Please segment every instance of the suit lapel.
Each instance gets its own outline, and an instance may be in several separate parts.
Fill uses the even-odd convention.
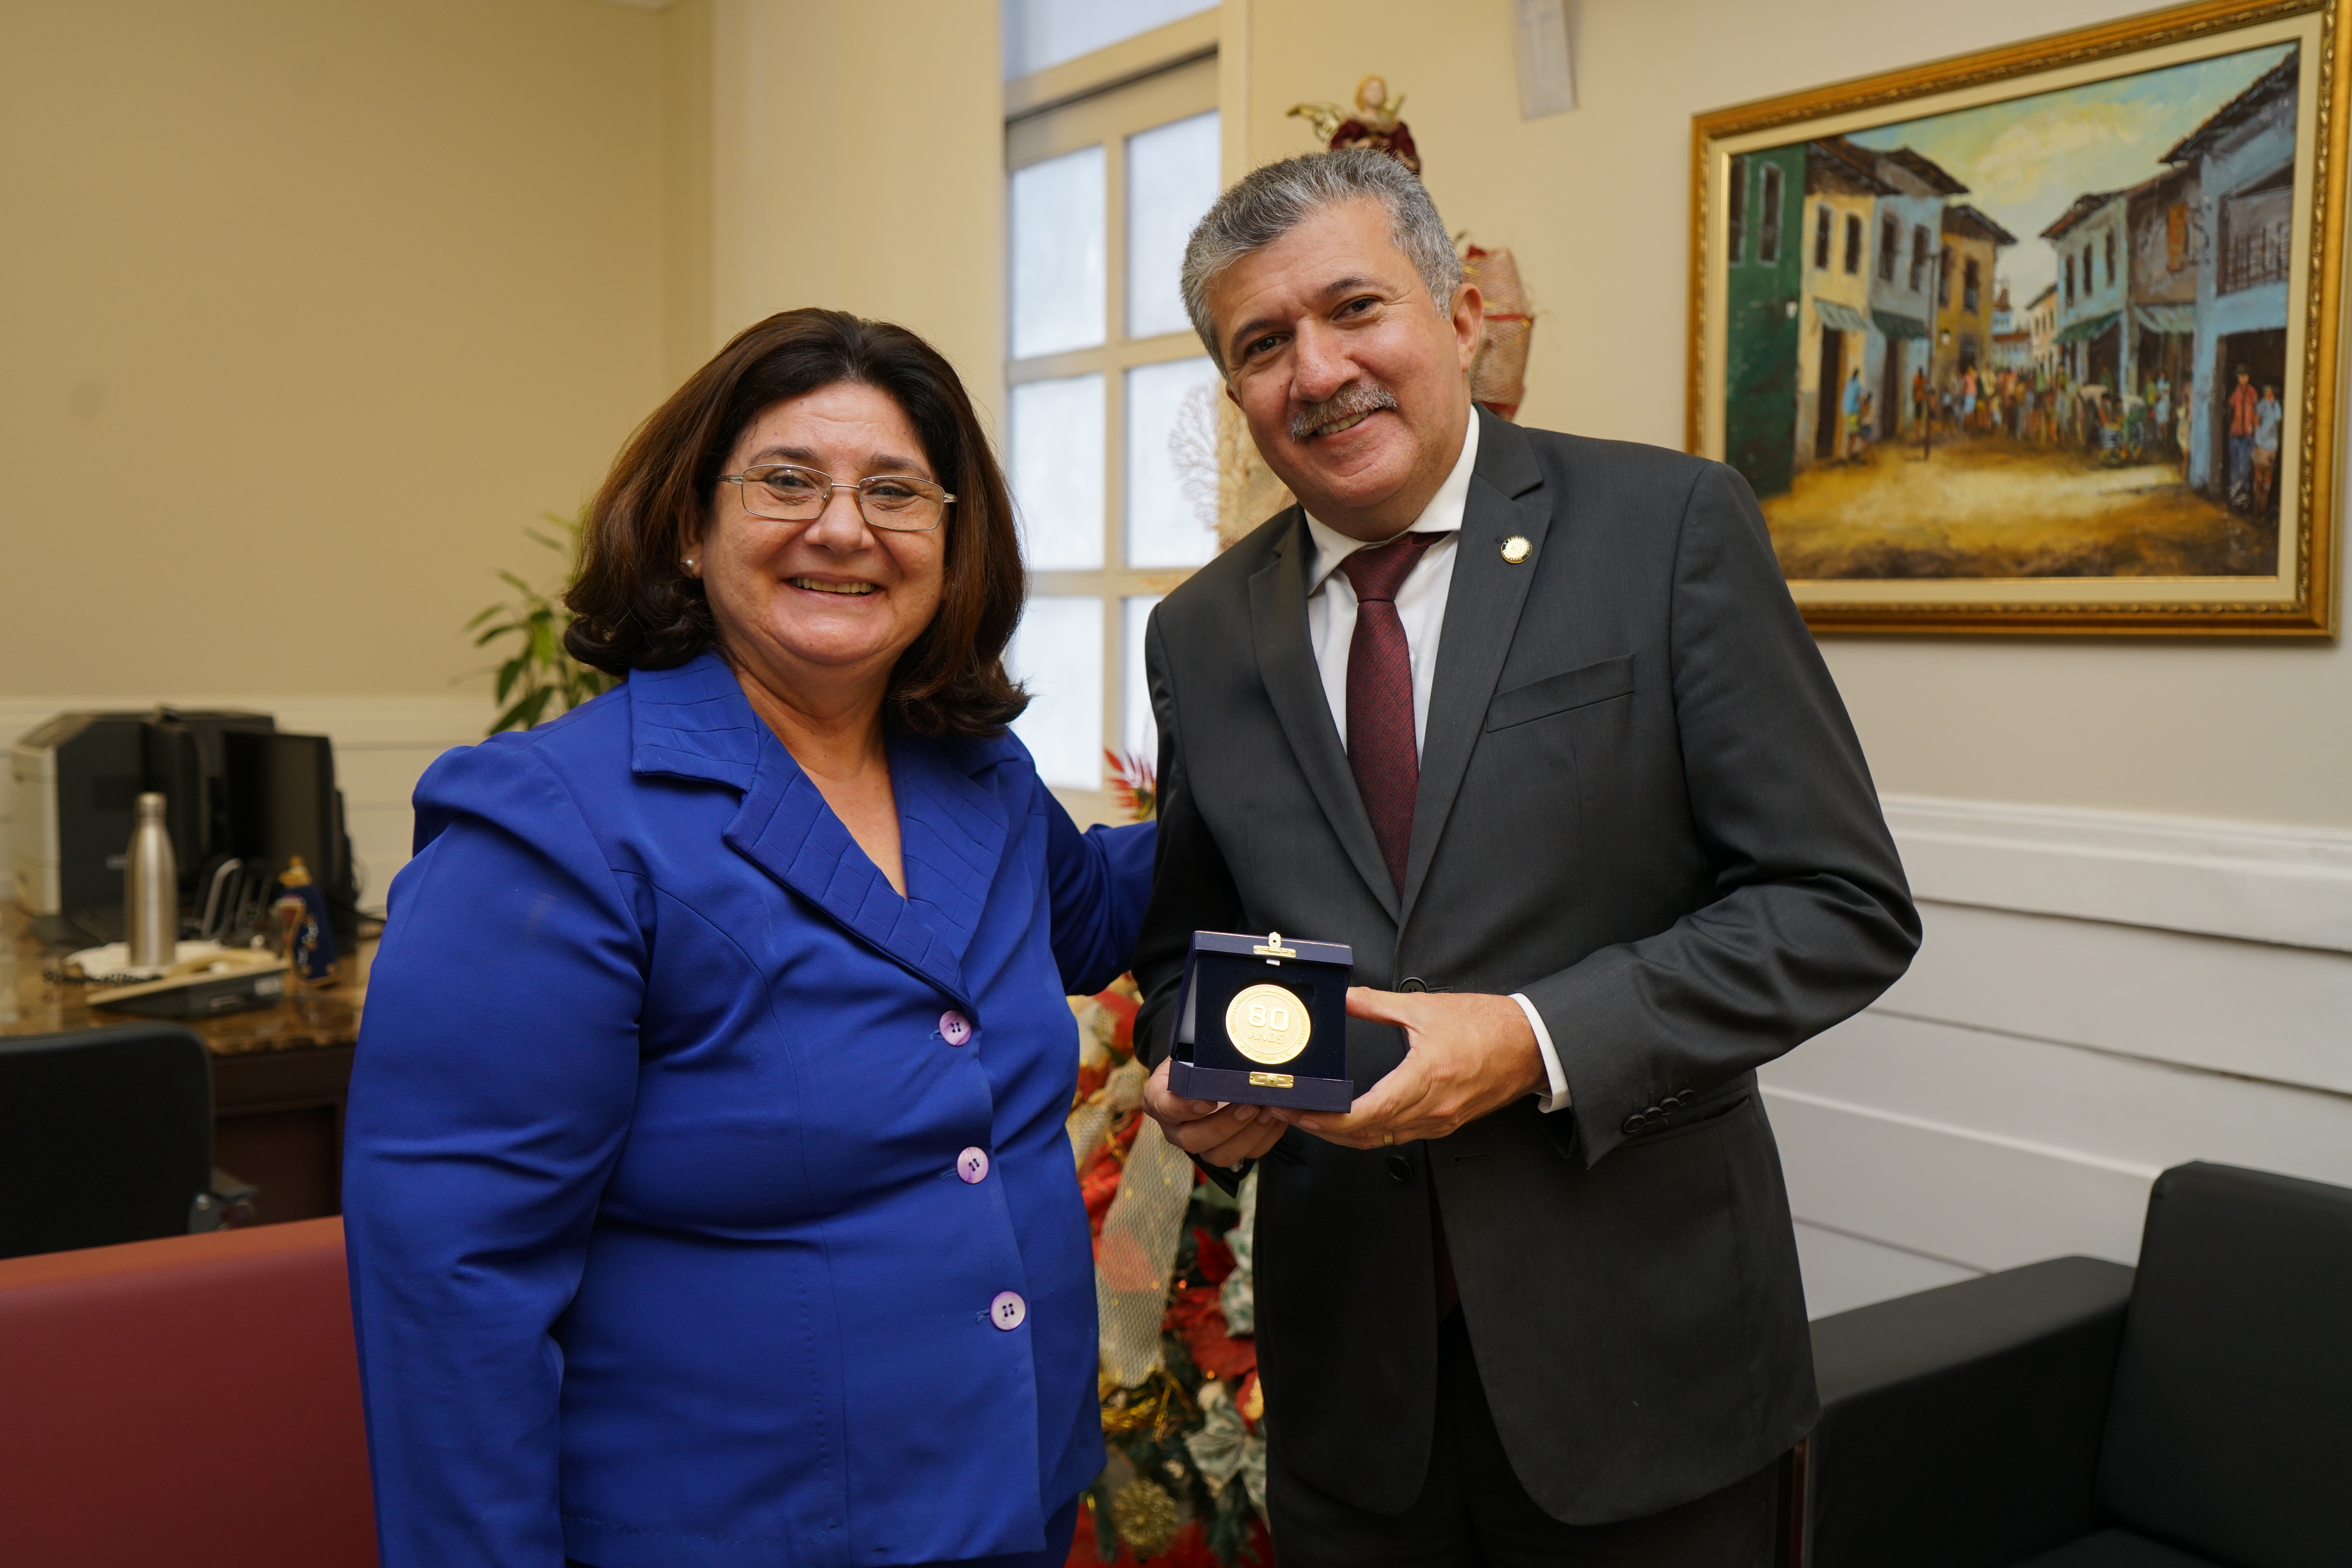
[[[1538,500],[1519,500],[1543,484],[1542,474],[1517,427],[1481,413],[1480,447],[1456,548],[1426,721],[1400,929],[1409,918],[1459,790],[1542,552],[1551,511]],[[1532,550],[1521,564],[1507,563],[1499,554],[1502,542],[1515,535],[1528,539]]]
[[[1253,632],[1261,679],[1302,773],[1355,868],[1393,921],[1401,912],[1397,894],[1350,770],[1307,637],[1307,588],[1314,551],[1302,511],[1294,508],[1278,553],[1249,579]]]

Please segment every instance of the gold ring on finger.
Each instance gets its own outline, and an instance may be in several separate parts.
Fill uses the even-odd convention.
[[[1382,1146],[1393,1146],[1396,1141],[1393,1131],[1384,1130],[1382,1133]]]

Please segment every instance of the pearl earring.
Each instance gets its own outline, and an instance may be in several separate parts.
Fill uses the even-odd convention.
[[[683,560],[683,565],[690,571],[695,567],[696,563],[693,557],[688,557]]]

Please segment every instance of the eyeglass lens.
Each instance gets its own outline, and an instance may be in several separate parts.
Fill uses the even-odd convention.
[[[741,487],[746,510],[755,516],[776,521],[807,521],[817,517],[829,500],[835,484],[830,477],[815,470],[789,467],[747,470]],[[945,506],[945,493],[937,487],[908,476],[879,475],[858,481],[854,492],[860,512],[872,527],[888,530],[926,530],[937,525]]]

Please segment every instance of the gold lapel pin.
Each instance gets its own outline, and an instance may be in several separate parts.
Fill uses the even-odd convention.
[[[1507,563],[1515,565],[1524,563],[1530,556],[1532,545],[1527,537],[1515,535],[1503,542],[1500,547],[1501,557]]]

